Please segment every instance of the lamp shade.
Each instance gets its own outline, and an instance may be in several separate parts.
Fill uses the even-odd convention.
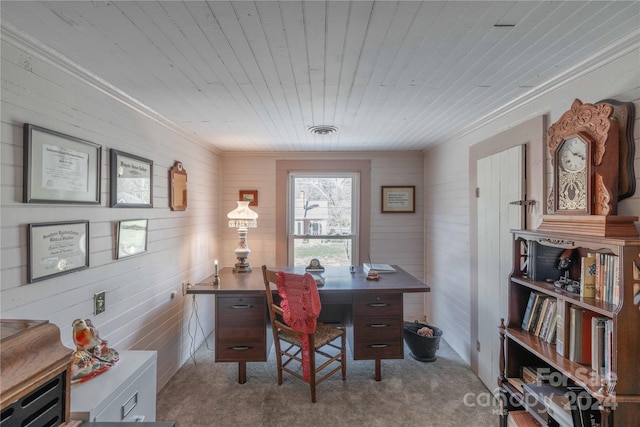
[[[237,208],[227,214],[228,220],[229,218],[228,226],[232,228],[252,228],[257,227],[257,222],[258,214],[249,208],[250,201],[237,201]]]

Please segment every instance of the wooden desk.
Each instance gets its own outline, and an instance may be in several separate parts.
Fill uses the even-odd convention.
[[[326,283],[319,288],[322,305],[322,311],[319,320],[325,322],[339,322],[347,326],[347,338],[355,360],[375,360],[375,380],[381,381],[381,359],[404,359],[403,330],[403,293],[427,292],[431,289],[425,284],[397,266],[393,266],[398,272],[380,274],[380,281],[368,281],[361,267],[355,267],[355,273],[350,273],[349,267],[328,267],[321,273]],[[233,273],[231,268],[220,269],[218,286],[213,285],[214,275],[188,289],[186,294],[212,294],[216,295],[215,324],[215,362],[237,362],[239,366],[239,383],[246,383],[246,361],[266,361],[272,337],[267,331],[268,320],[262,273],[258,267],[251,273]],[[273,269],[301,274],[305,272],[304,267],[274,267]]]

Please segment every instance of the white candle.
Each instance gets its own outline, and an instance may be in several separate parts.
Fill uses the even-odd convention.
[[[218,260],[215,260],[214,274],[217,275],[218,275]]]

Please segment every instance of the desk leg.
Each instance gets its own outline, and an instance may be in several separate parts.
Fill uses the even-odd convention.
[[[381,381],[381,359],[375,359],[375,380],[377,381]]]
[[[246,383],[246,363],[245,361],[242,361],[238,362],[238,381],[241,385]]]

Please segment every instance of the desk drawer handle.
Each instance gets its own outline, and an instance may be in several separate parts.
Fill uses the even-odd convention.
[[[391,325],[385,324],[370,324],[367,326],[374,328],[382,328],[390,326]]]
[[[232,309],[248,309],[253,307],[252,305],[248,304],[239,304],[231,306]]]
[[[137,391],[122,405],[121,412],[121,420],[124,420],[135,407],[137,406],[138,402],[138,393]]]
[[[385,348],[389,346],[388,344],[373,344],[368,347],[372,348]]]
[[[234,346],[229,349],[231,349],[237,351],[242,351],[251,349],[253,347],[247,346]]]
[[[390,305],[386,303],[370,303],[372,304],[368,304],[368,306],[373,307],[386,307]]]

